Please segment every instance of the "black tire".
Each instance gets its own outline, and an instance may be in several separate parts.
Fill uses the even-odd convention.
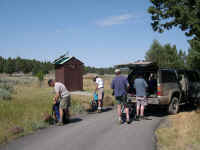
[[[179,111],[179,99],[178,98],[174,96],[175,97],[172,97],[171,101],[168,107],[168,113],[172,115],[174,115],[178,113]]]
[[[91,111],[93,112],[97,110],[98,106],[97,102],[93,101],[91,101]]]
[[[135,113],[136,108],[134,104],[130,103],[128,103],[129,113],[129,114],[131,118],[134,117],[134,116],[136,112]]]

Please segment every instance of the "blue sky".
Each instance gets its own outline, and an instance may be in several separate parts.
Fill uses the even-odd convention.
[[[151,20],[147,10],[150,5],[149,0],[142,0],[138,1],[128,0],[0,0],[0,55],[4,57],[15,57],[19,56],[23,58],[37,59],[43,61],[52,61],[57,57],[68,51],[71,55],[76,57],[83,61],[86,65],[100,67],[109,67],[118,64],[143,59],[147,50],[149,49],[154,39],[159,40],[161,44],[171,43],[176,45],[178,49],[181,49],[187,51],[189,46],[187,42],[188,38],[178,29],[174,29],[161,34],[154,32],[150,26]]]

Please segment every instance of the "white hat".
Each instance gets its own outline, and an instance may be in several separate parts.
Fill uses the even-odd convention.
[[[118,73],[122,71],[119,69],[115,69],[115,73]]]

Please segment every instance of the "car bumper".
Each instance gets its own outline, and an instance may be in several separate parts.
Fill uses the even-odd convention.
[[[159,97],[155,98],[147,98],[147,100],[148,104],[157,105],[161,104],[160,101]],[[131,102],[136,103],[136,97],[128,96],[128,98]]]

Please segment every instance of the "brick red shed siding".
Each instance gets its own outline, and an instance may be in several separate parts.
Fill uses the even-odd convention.
[[[83,63],[74,57],[68,61],[61,65],[55,65],[56,74],[55,72],[56,81],[62,82],[70,92],[71,91],[83,90],[83,75],[84,67]]]

